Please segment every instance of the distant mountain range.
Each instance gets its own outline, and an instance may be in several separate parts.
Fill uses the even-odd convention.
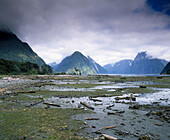
[[[109,64],[105,65],[104,67],[108,72],[110,74],[159,74],[163,69],[168,62],[167,61],[162,59],[154,58],[151,56],[146,53],[148,52],[142,52],[138,53],[134,60],[122,60],[118,62],[113,65]]]
[[[165,60],[160,59],[156,58],[154,58],[146,53],[147,52],[140,52],[142,53],[138,53],[138,54],[135,58],[132,64],[131,69],[131,73],[134,74],[160,74],[160,73],[168,62]]]
[[[159,74],[163,69],[168,62],[166,60],[155,58],[154,58],[146,53],[148,52],[142,52],[138,53],[134,60],[126,59],[127,60],[122,60],[118,62],[113,65],[112,64],[108,64],[103,67],[101,66],[93,60],[90,56],[86,57],[81,53],[77,51],[72,54],[72,55],[65,58],[60,64],[52,63],[49,65],[52,66],[55,73],[62,72],[70,73],[74,73],[75,72],[74,68],[77,68],[81,70],[82,74]]]
[[[54,65],[54,63],[49,64],[49,65],[54,68],[53,69],[54,73],[64,72],[69,73],[75,73],[75,68],[80,70],[82,72],[80,73],[86,75],[89,74],[103,74],[108,72],[101,66],[97,63],[91,58],[90,57],[89,55],[88,58],[84,56],[81,52],[75,51],[72,55],[67,57],[63,59],[61,63]]]
[[[107,71],[108,74],[112,74],[112,72],[114,64],[107,64],[102,67]]]
[[[48,65],[52,67],[54,69],[56,69],[58,65],[56,62],[51,62],[53,63],[48,63]]]
[[[131,67],[133,60],[122,60],[118,62],[113,65],[112,64],[108,64],[103,67],[109,72],[107,73],[114,74],[130,74]]]
[[[23,42],[14,34],[10,32],[0,31],[0,59],[11,60],[11,61],[24,62],[28,62],[35,63],[39,65],[43,65],[45,64],[44,60],[37,55],[31,48],[27,43]]]
[[[65,58],[64,58],[60,64],[52,63],[50,65],[55,73],[63,72],[70,73],[75,73],[75,70],[78,69],[81,71],[81,74],[112,74],[152,74],[167,73],[169,69],[169,63],[166,67],[167,62],[166,60],[155,58],[154,58],[146,53],[148,52],[142,52],[138,53],[136,57],[132,60],[126,59],[127,60],[122,60],[114,64],[108,64],[103,67],[101,66],[93,60],[90,56],[86,57],[81,53],[77,51],[72,54],[72,55]],[[23,42],[14,34],[10,32],[0,31],[0,59],[11,60],[11,61],[22,62],[29,62],[38,64],[40,66],[45,65],[45,64],[44,60],[37,55],[31,48],[27,43]]]

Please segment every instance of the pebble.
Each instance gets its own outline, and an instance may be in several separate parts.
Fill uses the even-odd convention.
[[[102,135],[101,140],[105,140],[105,136],[104,138]]]
[[[35,80],[25,79],[17,78],[5,77],[2,79],[0,79],[0,89],[5,88],[11,87],[11,86],[16,89],[18,88],[22,88],[24,84],[25,85],[30,85],[37,82],[40,82],[40,80]],[[8,94],[12,92],[11,91],[7,91]]]
[[[125,126],[125,124],[123,123],[119,124]]]

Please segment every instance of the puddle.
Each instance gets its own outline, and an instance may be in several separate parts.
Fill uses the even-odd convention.
[[[41,89],[53,91],[94,91],[98,89],[103,89],[109,91],[116,91],[116,89],[120,88],[124,88],[132,87],[134,88],[139,86],[137,86],[132,83],[128,84],[129,83],[118,83],[110,85],[110,82],[109,85],[101,85],[91,88],[75,88],[69,87],[69,84],[67,87],[57,86],[52,86],[54,85],[48,86],[49,85],[41,87]],[[94,84],[100,84],[96,82],[97,83],[91,83]],[[102,84],[107,84],[105,83],[99,83]],[[78,83],[76,82],[76,84],[80,84]],[[64,83],[67,84],[69,83]]]
[[[108,84],[111,82],[109,81],[104,81],[100,82],[97,80],[52,80],[51,82],[55,84]]]
[[[137,85],[147,85],[152,84],[150,85],[157,84],[159,83],[151,82],[144,81],[134,82],[117,83],[114,82],[106,81],[99,82],[98,80],[51,80],[50,82],[57,85],[46,85],[39,87],[33,87],[32,89],[38,90],[42,90],[57,91],[94,91],[99,89],[101,90],[103,89],[108,91],[109,92],[113,92],[117,90],[115,89],[124,88],[136,88],[140,87]],[[96,87],[90,88],[75,88],[71,86],[69,88],[69,84],[73,84],[71,85],[78,84],[102,84],[97,86]],[[66,85],[68,86],[59,86],[60,84]],[[106,85],[103,85],[104,84]]]
[[[130,88],[140,87],[133,84],[121,83],[117,83],[119,84],[107,85],[97,86],[93,88],[90,89],[108,89],[108,90],[112,89],[125,88],[132,87]]]
[[[161,84],[157,82],[143,81],[136,81],[134,82],[126,82],[127,84],[140,85],[156,85]]]
[[[166,88],[164,89],[159,89],[160,91],[154,93],[148,94],[140,94],[136,101],[140,103],[141,104],[147,104],[157,102],[161,102],[158,104],[165,105],[170,105],[170,89]]]
[[[53,80],[52,82],[55,84],[76,84],[89,83],[89,81],[87,80],[78,80],[80,81],[72,80]]]
[[[46,97],[45,102],[56,104],[58,104],[63,108],[80,108],[84,107],[86,109],[88,109],[79,103],[82,102],[83,102],[90,106],[94,108],[94,112],[99,113],[103,113],[104,110],[110,110],[109,106],[113,106],[117,104],[115,98],[116,97],[128,97],[131,95],[129,94],[125,94],[122,96],[104,97],[93,98],[85,97],[81,97],[77,98],[77,97],[64,98],[56,97],[47,98]],[[118,100],[122,102],[122,101],[126,102],[137,103],[142,105],[147,104],[154,104],[152,103],[157,102],[161,105],[165,105],[166,106],[170,105],[170,93],[169,89],[161,89],[160,91],[155,93],[149,94],[133,94],[137,96],[136,99],[136,101],[124,100]],[[119,104],[120,108],[118,109],[122,109],[122,105],[123,106],[125,105]],[[96,100],[93,100],[94,99]]]
[[[83,91],[81,92],[86,91],[94,91],[94,90],[86,88],[78,88],[64,87],[56,87],[50,88],[46,87],[45,90],[54,91]]]
[[[117,90],[115,89],[124,88],[135,88],[140,87],[136,85],[147,84],[158,84],[154,82],[141,81],[137,82],[115,83],[116,84],[114,84],[108,81],[103,83],[109,83],[109,85],[105,85],[97,86],[93,88],[79,88],[69,87],[69,84],[68,87],[67,87],[55,85],[46,85],[39,88],[35,87],[35,89],[40,90],[59,91],[73,91],[77,92],[94,91],[98,89],[103,89],[108,91],[109,92],[114,92]],[[151,104],[155,102],[159,102],[160,105],[170,105],[170,89],[168,88],[150,88],[159,91],[154,93],[135,94],[133,94],[137,96],[135,102],[137,102],[140,104]],[[65,105],[64,106],[65,103],[63,102],[72,102],[72,100],[76,101],[68,106],[68,107],[72,107],[74,108],[78,106],[80,102],[86,102],[93,106],[94,105],[95,106],[94,102],[87,97],[73,98],[65,98],[51,97],[53,98],[45,99],[54,102],[64,103],[63,104],[63,108],[69,104]],[[68,81],[70,84],[77,83],[88,83],[92,82],[94,84],[98,82],[99,81],[94,80],[89,82],[88,80],[80,80],[74,81],[76,80],[53,80],[52,82],[56,84],[68,84]],[[105,105],[111,104],[116,101],[115,98],[115,96],[111,97],[99,97],[100,100],[102,100],[102,106],[107,106]],[[125,94],[121,96],[116,96],[119,97],[129,97],[131,93],[127,94]],[[130,100],[129,100],[121,100],[119,101],[130,102]],[[102,83],[101,81],[100,84]]]

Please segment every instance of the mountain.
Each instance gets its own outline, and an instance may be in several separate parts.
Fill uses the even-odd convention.
[[[159,74],[167,63],[169,63],[166,60],[162,59],[154,58],[151,56],[146,53],[148,52],[142,52],[138,53],[134,60],[122,60],[118,62],[113,65],[109,64],[105,65],[104,67],[108,72],[110,74]]]
[[[164,68],[161,73],[162,74],[170,74],[170,61]]]
[[[112,72],[114,64],[107,64],[102,67],[108,72],[106,73],[112,74]]]
[[[96,74],[96,71],[95,70],[90,63],[88,59],[89,58],[87,58],[81,53],[77,51],[72,54],[72,55],[65,58],[64,58],[60,64],[59,63],[56,69],[54,69],[55,74],[57,72],[75,73],[75,68],[80,70],[82,72],[80,73],[85,75],[90,74]]]
[[[107,71],[101,66],[97,63],[89,56],[87,57],[90,63],[93,67],[95,70],[97,74],[107,74]]]
[[[163,59],[160,59],[164,66],[166,66],[168,63],[169,62]]]
[[[140,54],[139,52],[132,63],[131,70],[131,74],[159,74],[162,70],[167,62],[166,60],[158,59],[159,58],[154,58],[151,56],[146,53],[148,52],[140,52]]]
[[[59,65],[55,62],[50,63],[48,65],[52,67],[56,67],[54,66]]]
[[[131,70],[131,66],[133,61],[131,60],[122,60],[114,64],[114,65],[112,69],[111,73],[116,74],[130,74]]]
[[[122,60],[114,64],[108,64],[103,67],[107,70],[107,72],[110,74],[130,74],[131,71],[131,67],[133,60],[127,59],[123,60]]]
[[[47,64],[52,67],[54,69],[56,69],[58,65],[56,62],[52,62],[52,63]]]
[[[23,42],[14,34],[10,32],[0,31],[0,58],[2,59],[15,61],[22,62],[28,62],[35,63],[39,65],[45,65],[45,63],[31,48],[27,43]]]

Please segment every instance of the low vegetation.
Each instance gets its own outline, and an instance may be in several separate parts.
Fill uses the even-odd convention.
[[[62,97],[80,97],[89,96],[93,96],[97,97],[98,95],[98,97],[103,96],[107,94],[110,94],[112,96],[117,95],[116,93],[114,94],[110,92],[107,92],[107,90],[97,90],[97,92],[91,91],[76,91],[78,92],[72,91],[55,91],[41,90],[43,91],[38,91],[35,93],[34,93],[30,95],[37,96],[43,96],[44,98],[53,97],[51,96]]]
[[[105,84],[94,84],[84,83],[78,84],[79,83],[75,84],[59,84],[55,86],[65,87],[76,88],[74,89],[81,88],[92,88],[98,86],[107,85]]]
[[[3,140],[12,139],[63,139],[70,139],[68,140],[84,139],[79,136],[77,136],[80,126],[84,123],[81,121],[79,121],[73,120],[69,117],[76,114],[78,114],[88,112],[88,111],[81,110],[67,109],[48,109],[48,110],[41,108],[14,108],[15,104],[11,104],[7,103],[9,104],[4,104],[0,106],[0,112],[1,110],[0,118],[1,122],[0,124],[0,128],[4,128],[0,130],[0,135],[1,133],[0,139],[5,139]]]
[[[1,59],[0,60],[0,74],[6,74],[4,75],[15,74],[28,74],[26,75],[31,74],[48,74],[52,73],[52,68],[50,66],[46,65],[38,66],[37,64],[28,62],[20,62],[12,61]]]
[[[150,88],[126,88],[124,91],[124,93],[134,93],[138,94],[143,93],[152,93],[157,91]]]

